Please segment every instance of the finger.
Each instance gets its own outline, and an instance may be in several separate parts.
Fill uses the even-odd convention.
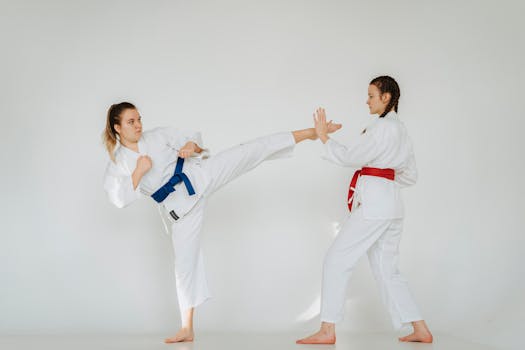
[[[322,122],[325,122],[325,117],[323,109],[320,106],[318,110],[319,116]]]

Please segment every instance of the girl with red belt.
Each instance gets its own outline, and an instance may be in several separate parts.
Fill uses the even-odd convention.
[[[408,288],[407,283],[398,270],[399,250],[404,215],[400,192],[400,188],[416,184],[417,172],[412,145],[405,126],[400,120],[397,114],[400,94],[399,86],[393,78],[383,75],[372,80],[368,89],[368,104],[371,115],[380,115],[365,130],[360,136],[347,145],[343,145],[328,136],[325,110],[317,109],[314,119],[316,133],[323,144],[325,153],[323,158],[342,166],[358,168],[351,182],[348,197],[348,206],[351,212],[326,255],[324,262],[323,273],[321,307],[321,326],[318,332],[308,337],[298,340],[297,344],[332,344],[336,342],[335,324],[342,320],[347,286],[352,271],[358,260],[366,253],[368,257],[372,271],[380,289],[382,300],[389,311],[394,328],[398,329],[405,325],[413,325],[414,332],[400,340],[431,343],[433,338]]]

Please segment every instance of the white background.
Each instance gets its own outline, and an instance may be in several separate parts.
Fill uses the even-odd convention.
[[[330,117],[345,125],[335,138],[343,143],[355,136],[371,121],[365,104],[368,82],[377,75],[390,74],[401,84],[400,115],[413,139],[420,176],[417,185],[404,191],[407,216],[401,254],[401,268],[431,329],[485,344],[516,345],[525,327],[524,235],[523,162],[525,34],[521,22],[525,7],[521,1],[276,1],[1,1],[0,28],[1,205],[0,210],[0,334],[172,332],[179,326],[171,245],[152,201],[144,199],[121,211],[111,205],[102,190],[102,179],[107,157],[100,138],[109,105],[126,99],[138,105],[146,129],[166,125],[201,130],[206,145],[214,152],[267,133],[309,127],[313,110],[321,104]],[[203,247],[213,299],[196,310],[196,326],[200,330],[295,332],[301,336],[317,327],[322,260],[346,211],[344,201],[352,169],[337,167],[320,159],[320,142],[298,144],[294,158],[269,162],[222,189],[210,201],[203,236]],[[368,331],[389,330],[391,326],[365,258],[351,278],[345,319],[338,330]]]

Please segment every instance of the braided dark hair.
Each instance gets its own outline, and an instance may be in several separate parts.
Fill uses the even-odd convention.
[[[380,76],[373,79],[369,84],[376,86],[379,90],[381,94],[388,93],[391,95],[391,98],[383,113],[378,117],[382,118],[393,109],[397,113],[398,109],[398,105],[400,96],[400,89],[397,83],[392,77],[388,76]]]

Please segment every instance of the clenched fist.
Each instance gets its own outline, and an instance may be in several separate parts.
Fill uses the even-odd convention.
[[[197,149],[196,144],[193,142],[189,141],[180,149],[178,153],[179,157],[183,158],[187,158],[191,156]]]
[[[151,169],[152,165],[152,161],[150,157],[146,155],[140,155],[137,160],[136,171],[138,171],[142,175],[146,173]]]

